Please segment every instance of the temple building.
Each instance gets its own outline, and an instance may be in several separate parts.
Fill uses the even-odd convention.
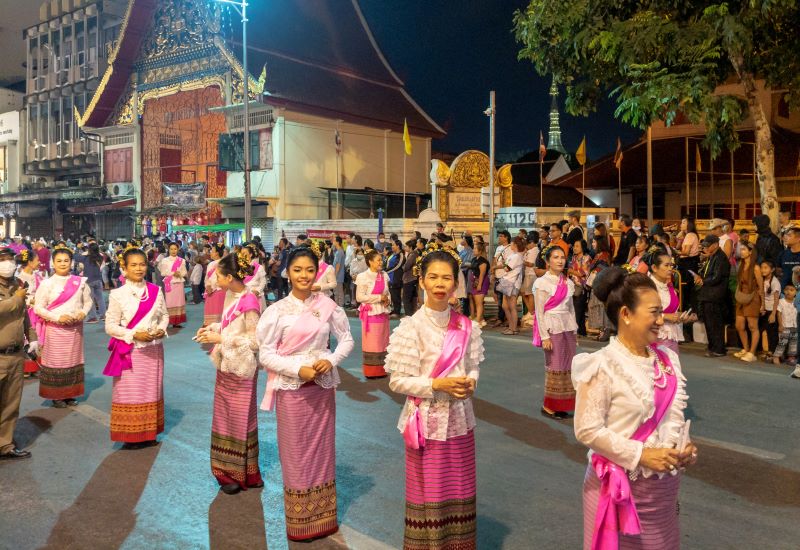
[[[18,203],[34,201],[44,210],[54,233],[94,230],[103,238],[194,224],[237,223],[243,222],[243,101],[245,77],[249,87],[250,167],[254,232],[270,243],[287,221],[374,217],[380,207],[387,216],[399,216],[404,209],[411,218],[429,205],[430,140],[444,136],[444,131],[416,104],[379,49],[356,0],[289,0],[248,4],[247,67],[243,67],[241,18],[235,10],[219,2],[187,0],[75,0],[43,4],[41,23],[26,32],[29,56],[27,173],[42,180],[18,193]],[[402,141],[404,121],[408,124],[413,154],[405,156]]]

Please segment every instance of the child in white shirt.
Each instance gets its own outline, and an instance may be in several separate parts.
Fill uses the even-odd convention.
[[[779,329],[779,340],[773,355],[773,363],[779,366],[785,353],[786,361],[789,366],[795,366],[796,364],[798,333],[797,332],[797,311],[794,304],[794,300],[797,292],[795,287],[789,283],[784,289],[784,296],[779,302],[777,306],[777,313]]]
[[[190,276],[190,280],[193,298],[193,303],[196,304],[202,303],[201,285],[203,278],[203,274],[204,268],[201,262],[197,262],[192,269]]]

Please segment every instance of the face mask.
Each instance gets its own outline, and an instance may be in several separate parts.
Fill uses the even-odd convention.
[[[5,260],[0,262],[0,277],[9,278],[13,277],[16,269],[16,265],[14,261],[10,260]]]
[[[639,232],[641,230],[641,226],[635,225],[631,227],[634,231]]]

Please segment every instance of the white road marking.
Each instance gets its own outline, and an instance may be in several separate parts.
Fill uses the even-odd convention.
[[[782,460],[787,456],[784,454],[765,450],[729,442],[703,437],[698,437],[692,436],[693,441],[701,444],[705,444],[745,454],[758,458],[768,460]]]
[[[760,375],[775,377],[785,378],[789,379],[789,373],[784,374],[780,373],[772,372],[764,370],[759,370],[747,369],[743,367],[725,366],[719,367],[719,369],[737,373],[742,374],[742,373]]]
[[[85,403],[82,403],[73,408],[75,411],[91,419],[108,428],[110,428],[110,414]]]
[[[363,549],[378,550],[394,550],[393,547],[382,542],[356,530],[346,525],[340,525],[340,531],[343,535],[349,547],[355,550]]]

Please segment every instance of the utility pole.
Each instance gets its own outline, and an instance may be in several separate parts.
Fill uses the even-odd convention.
[[[647,223],[648,227],[653,227],[653,169],[652,162],[653,164],[652,153],[652,126],[648,126],[647,133]]]
[[[495,91],[490,91],[490,104],[488,109],[483,113],[490,118],[490,140],[489,163],[489,193],[490,197],[489,212],[489,237],[488,241],[489,245],[488,255],[490,259],[494,256],[495,240],[494,228],[495,216],[495,180],[494,176],[495,154],[495,117],[496,113],[495,102]]]
[[[237,0],[215,0],[219,2],[232,5],[240,15],[242,19],[242,29],[243,53],[242,57],[243,75],[243,98],[244,120],[243,128],[244,132],[243,138],[244,158],[244,208],[245,240],[248,241],[252,238],[252,214],[251,209],[252,205],[250,171],[249,101],[249,79],[247,45],[247,0],[235,1]]]

